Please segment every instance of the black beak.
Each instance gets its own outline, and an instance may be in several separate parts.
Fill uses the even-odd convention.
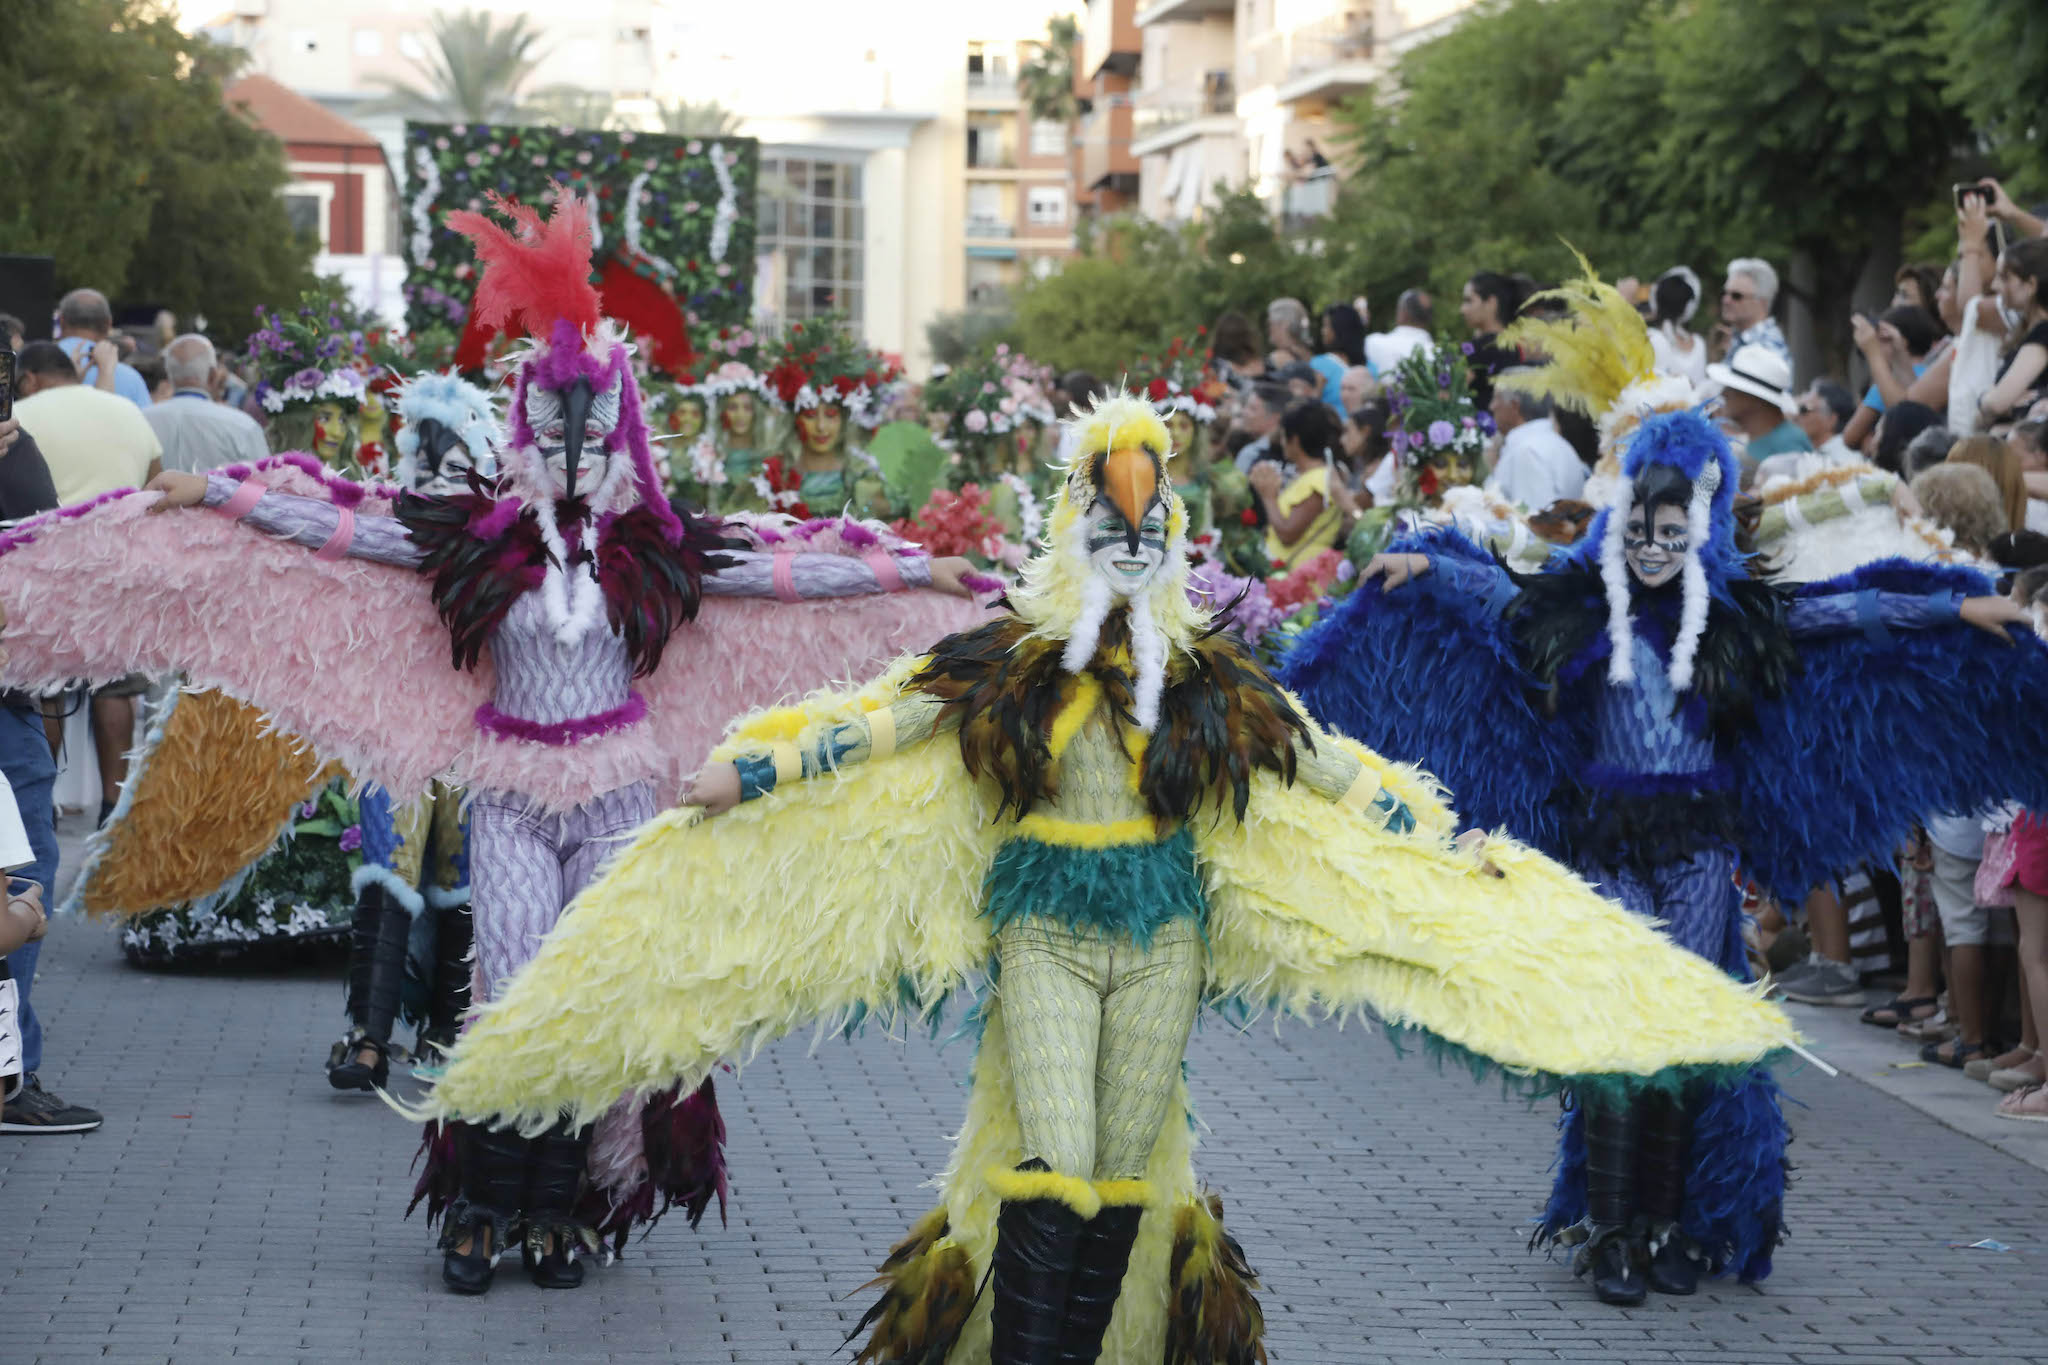
[[[1140,548],[1140,532],[1137,525],[1126,522],[1126,541],[1129,554],[1134,559],[1138,557]]]
[[[417,448],[416,459],[424,477],[431,478],[439,475],[446,452],[461,446],[460,437],[436,419],[426,418],[415,425]]]
[[[572,499],[576,496],[577,477],[586,422],[595,396],[589,378],[578,378],[563,392],[564,442],[566,473],[565,499]]]

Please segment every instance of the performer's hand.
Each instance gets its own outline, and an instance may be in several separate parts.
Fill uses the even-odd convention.
[[[2005,596],[1985,595],[1967,598],[1960,607],[1961,620],[2011,644],[2012,637],[2006,627],[2014,625],[2030,629],[2032,621],[2028,612]]]
[[[1385,576],[1384,589],[1390,593],[1429,570],[1429,557],[1419,554],[1381,554],[1373,557],[1360,573],[1360,583],[1368,582],[1377,576]]]
[[[707,817],[724,813],[739,804],[741,793],[739,773],[736,765],[730,762],[717,762],[706,765],[690,782],[684,802],[702,807]]]
[[[1891,505],[1901,521],[1924,517],[1924,509],[1906,481],[1902,479],[1895,484],[1890,500]]]
[[[1453,848],[1461,854],[1468,854],[1478,860],[1481,872],[1500,879],[1506,875],[1485,857],[1484,851],[1487,841],[1486,831],[1474,828],[1461,834],[1453,840]]]
[[[959,597],[972,597],[972,591],[963,580],[974,570],[969,560],[959,556],[933,558],[931,565],[931,587],[937,591]]]
[[[144,491],[162,493],[162,498],[148,509],[150,514],[160,513],[175,508],[197,506],[203,501],[208,485],[205,476],[173,471],[166,471],[159,474],[147,484]]]

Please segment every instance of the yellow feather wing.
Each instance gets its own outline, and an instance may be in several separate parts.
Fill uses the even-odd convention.
[[[481,1010],[418,1112],[424,1116],[507,1121],[538,1131],[564,1112],[593,1121],[624,1094],[695,1083],[722,1060],[743,1061],[772,1039],[810,1026],[931,1008],[989,960],[990,936],[979,912],[980,888],[999,836],[950,736],[942,735],[883,759],[795,783],[710,821],[686,807],[651,820],[569,909],[535,958]],[[894,698],[912,663],[905,661],[869,687],[751,716],[736,726],[736,737],[812,738],[823,727]]]
[[[1409,837],[1386,835],[1314,793],[1264,774],[1256,779],[1246,823],[1219,822],[1201,832],[1200,853],[1209,885],[1212,990],[1300,1014],[1370,1011],[1391,1025],[1418,1029],[1527,1079],[1653,1076],[1675,1069],[1748,1065],[1795,1044],[1798,1038],[1782,1011],[1597,893],[1565,868],[1505,837],[1489,840],[1485,856],[1506,875],[1495,878],[1445,844],[1435,808]]]

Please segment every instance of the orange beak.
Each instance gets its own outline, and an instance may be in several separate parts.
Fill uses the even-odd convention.
[[[1132,543],[1132,553],[1136,552],[1137,528],[1157,495],[1157,473],[1152,457],[1140,447],[1120,447],[1111,451],[1106,458],[1103,474],[1104,491],[1125,518]]]

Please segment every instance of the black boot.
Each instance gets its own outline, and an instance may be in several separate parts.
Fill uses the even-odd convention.
[[[1584,1127],[1587,1156],[1586,1181],[1589,1237],[1577,1259],[1575,1272],[1590,1275],[1598,1298],[1603,1302],[1621,1306],[1640,1305],[1646,1297],[1645,1264],[1647,1254],[1636,1225],[1639,1115],[1633,1102],[1612,1106],[1587,1103]]]
[[[998,1214],[997,1241],[992,1260],[993,1300],[991,1365],[1053,1365],[1060,1360],[1060,1337],[1084,1219],[1059,1199],[1004,1201]],[[1018,1169],[1044,1171],[1049,1167],[1035,1158]]]
[[[527,1229],[521,1257],[535,1284],[543,1288],[575,1288],[583,1282],[585,1268],[578,1259],[583,1233],[574,1216],[582,1189],[591,1130],[588,1126],[572,1129],[566,1121],[535,1140],[526,1201]]]
[[[1647,1269],[1648,1287],[1665,1294],[1690,1295],[1697,1291],[1700,1271],[1692,1255],[1692,1242],[1679,1227],[1689,1158],[1691,1120],[1687,1105],[1678,1097],[1652,1094],[1643,1100],[1638,1173],[1638,1200],[1653,1249]]]
[[[1142,1207],[1105,1207],[1082,1227],[1068,1294],[1066,1320],[1060,1334],[1057,1361],[1062,1365],[1095,1365],[1118,1299],[1143,1212]]]
[[[330,1053],[328,1075],[331,1086],[338,1090],[371,1090],[386,1085],[389,1070],[388,1049],[404,981],[406,949],[412,925],[410,912],[393,898],[386,887],[372,882],[359,895],[351,943],[349,1010],[354,1027]],[[375,1062],[361,1060],[364,1052],[374,1053]]]
[[[471,1002],[471,951],[473,938],[471,913],[467,906],[457,905],[436,910],[434,966],[426,1027],[420,1032],[417,1050],[422,1061],[432,1064],[444,1059],[453,1044]]]
[[[514,1132],[488,1130],[465,1124],[462,1133],[462,1195],[445,1216],[439,1246],[444,1252],[443,1279],[457,1293],[482,1294],[490,1288],[497,1263],[509,1241],[517,1236],[519,1212],[526,1188],[532,1143]],[[471,1244],[467,1253],[456,1249],[466,1240]]]

